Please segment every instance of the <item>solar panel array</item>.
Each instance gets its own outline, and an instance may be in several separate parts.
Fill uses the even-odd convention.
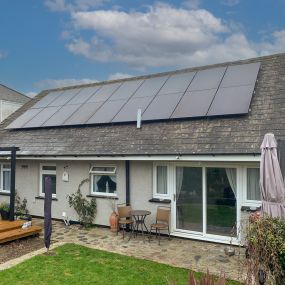
[[[10,124],[7,128],[26,128],[79,125],[131,122],[136,121],[138,108],[142,111],[142,121],[185,118],[244,114],[248,112],[258,73],[260,66],[260,62],[222,67],[218,67],[194,72],[184,72],[167,75],[156,76],[144,79],[136,79],[113,83],[107,83],[86,87],[80,87],[50,92],[33,106]]]

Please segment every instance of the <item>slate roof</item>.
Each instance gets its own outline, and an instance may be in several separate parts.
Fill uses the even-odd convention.
[[[24,130],[6,130],[5,127],[47,94],[45,90],[13,114],[0,126],[0,146],[17,146],[21,148],[20,155],[58,156],[89,155],[150,155],[185,154],[260,154],[259,148],[265,133],[273,132],[277,139],[285,139],[285,53],[246,60],[188,69],[196,71],[231,64],[236,64],[256,62],[261,62],[261,65],[249,114],[241,116],[199,119],[187,119],[176,121],[155,122],[143,123],[141,129],[137,129],[135,123],[108,125],[34,129]],[[165,73],[172,74],[180,71]],[[118,81],[130,80],[126,79]]]
[[[29,101],[30,99],[29,97],[23,94],[8,87],[4,85],[0,84],[0,100],[10,101],[12,102],[21,103],[23,104]]]

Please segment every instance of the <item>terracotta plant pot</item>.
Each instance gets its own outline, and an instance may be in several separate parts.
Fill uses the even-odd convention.
[[[118,216],[116,212],[114,210],[110,216],[109,220],[110,228],[111,232],[112,232],[116,233],[118,230]]]

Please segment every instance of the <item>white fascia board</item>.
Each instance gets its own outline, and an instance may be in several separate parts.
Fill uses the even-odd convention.
[[[43,161],[51,160],[56,161],[54,160],[73,161],[123,161],[127,160],[134,161],[200,161],[223,162],[260,162],[260,155],[246,154],[244,155],[179,155],[181,156],[175,155],[148,155],[142,156],[144,155],[134,156],[64,156],[42,157],[34,156],[36,157],[30,156],[18,156],[17,159],[26,160],[45,160]]]

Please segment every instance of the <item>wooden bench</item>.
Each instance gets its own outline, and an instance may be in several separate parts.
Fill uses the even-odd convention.
[[[38,235],[42,230],[42,228],[38,226],[32,226],[26,229],[22,229],[22,225],[24,224],[24,221],[18,220],[16,221],[11,221],[13,222],[7,221],[0,221],[0,244],[2,244],[6,242],[15,240],[29,236]]]

